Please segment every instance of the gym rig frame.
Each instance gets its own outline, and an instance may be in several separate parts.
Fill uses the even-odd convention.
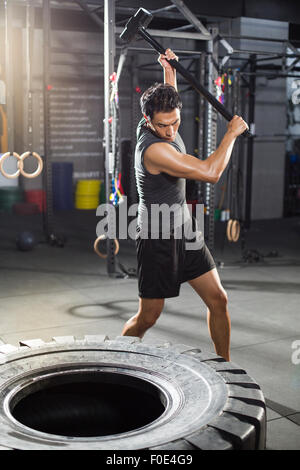
[[[300,62],[299,50],[287,41],[263,38],[243,37],[243,39],[280,42],[291,50],[292,54],[273,54],[269,52],[233,49],[226,39],[241,39],[240,37],[228,36],[220,37],[217,27],[213,27],[208,31],[195,15],[188,9],[182,1],[172,0],[171,5],[152,12],[153,14],[161,12],[172,15],[172,10],[176,10],[189,24],[173,31],[159,30],[149,30],[153,36],[173,38],[194,39],[202,50],[182,51],[197,61],[198,79],[212,94],[216,95],[215,81],[219,74],[227,70],[225,66],[228,60],[244,62],[239,68],[240,86],[248,89],[248,101],[247,120],[253,135],[246,140],[246,182],[244,194],[244,207],[241,215],[242,241],[245,246],[245,234],[251,225],[252,168],[253,156],[253,145],[256,137],[254,121],[255,111],[255,89],[257,76],[292,77],[299,77],[300,67],[296,65]],[[122,29],[116,26],[115,21],[116,8],[115,0],[104,0],[98,8],[86,0],[75,0],[79,7],[88,14],[104,34],[104,88],[105,92],[104,119],[105,182],[106,202],[111,194],[111,181],[110,164],[112,143],[108,120],[110,116],[110,77],[115,69],[116,52],[124,49],[119,40],[118,36]],[[54,244],[57,238],[54,225],[52,202],[52,182],[49,102],[51,34],[51,0],[43,0],[42,6],[44,49],[43,71],[44,83],[43,89],[44,115],[44,187],[46,191],[46,211],[44,215],[44,232],[47,239]],[[18,0],[4,1],[5,75],[7,87],[7,101],[6,106],[8,129],[8,146],[11,151],[14,147],[14,112],[12,96],[12,33],[10,25],[12,24],[12,7]],[[198,99],[197,139],[198,157],[203,158],[215,150],[217,143],[217,113],[200,95]],[[197,183],[197,203],[204,203],[206,209],[205,237],[209,247],[213,252],[215,236],[214,210],[215,206],[215,190],[213,185],[206,183]],[[115,247],[114,240],[107,239],[107,272],[109,276],[115,276],[116,272]],[[149,52],[150,48],[135,47],[128,47],[130,65],[132,73],[132,83],[134,87],[138,84],[138,66],[136,66],[134,52],[143,51]],[[28,0],[24,6],[27,10],[26,25],[28,44],[27,54],[30,54],[31,30],[33,26],[32,10],[37,4],[37,0]],[[132,116],[137,115],[138,104],[137,95],[133,93],[132,100]],[[264,64],[263,62],[273,58],[283,60],[283,66]],[[29,94],[28,104],[28,129],[32,120],[32,104]],[[134,152],[136,119],[132,119],[132,150]],[[220,43],[228,52],[220,60],[218,50]],[[286,65],[286,58],[293,58],[293,64]],[[248,59],[240,59],[241,54],[248,54]],[[99,15],[104,8],[104,22]],[[195,28],[197,32],[188,32],[189,27]],[[132,9],[128,8],[128,18],[132,13]],[[132,190],[132,198],[136,197],[136,191]],[[28,133],[29,145],[31,135]]]

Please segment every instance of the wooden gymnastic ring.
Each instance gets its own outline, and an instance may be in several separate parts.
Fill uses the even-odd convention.
[[[240,234],[240,224],[238,220],[233,220],[231,227],[231,238],[233,242],[237,242],[239,238]]]
[[[227,230],[226,228],[227,239],[230,241],[232,241],[231,229],[233,220],[231,219],[229,219],[227,223]]]
[[[18,153],[14,152],[5,152],[0,159],[0,171],[4,177],[5,177],[9,179],[13,179],[18,177],[23,169],[23,161],[19,158],[21,158]],[[12,155],[18,160],[18,169],[15,173],[9,174],[3,169],[3,164],[6,159]]]
[[[24,152],[20,157],[20,160],[23,162],[26,158],[32,154],[32,156],[38,160],[38,167],[36,171],[32,173],[30,173],[24,172],[23,167],[23,165],[21,169],[20,167],[20,172],[24,177],[29,178],[34,178],[38,176],[42,171],[43,167],[43,163],[42,159],[38,153],[34,152],[26,151],[28,152]]]
[[[102,258],[105,259],[107,258],[107,254],[104,254],[99,251],[97,246],[99,241],[102,240],[106,239],[107,237],[103,234],[104,235],[100,235],[95,241],[94,244],[94,248],[95,252]],[[117,239],[114,239],[115,247],[115,251],[114,255],[117,255],[119,251],[119,243]]]

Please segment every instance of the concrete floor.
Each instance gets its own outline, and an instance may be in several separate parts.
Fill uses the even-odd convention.
[[[254,222],[246,237],[246,249],[254,249],[265,256],[256,262],[246,263],[242,260],[240,242],[232,244],[224,240],[224,227],[222,223],[216,224],[216,246],[214,254],[216,261],[223,263],[218,272],[229,297],[232,326],[231,354],[233,362],[245,369],[261,386],[267,402],[267,449],[277,450],[300,449],[300,365],[292,363],[292,343],[300,337],[300,218]],[[19,216],[2,213],[0,232],[0,337],[3,342],[17,345],[19,340],[37,338],[50,341],[53,336],[70,335],[81,337],[86,334],[106,334],[112,338],[120,334],[125,321],[137,311],[137,279],[111,279],[106,274],[106,264],[92,251],[97,220],[94,214],[88,211],[56,214],[57,231],[65,233],[69,239],[64,248],[53,247],[41,242],[32,252],[17,252],[14,242],[17,231],[31,229],[42,242],[42,220],[41,216]],[[182,343],[214,352],[207,328],[205,306],[189,285],[183,284],[179,298],[167,299],[164,311],[156,325],[146,335],[144,341],[149,343],[164,342]],[[119,260],[129,267],[136,267],[134,243],[123,242],[121,246]],[[277,257],[267,256],[275,250],[279,251]]]

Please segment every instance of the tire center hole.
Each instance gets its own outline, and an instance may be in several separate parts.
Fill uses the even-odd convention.
[[[119,434],[135,430],[151,423],[161,416],[165,410],[167,399],[164,393],[157,387],[146,380],[122,373],[115,373],[99,371],[82,371],[48,374],[33,381],[17,391],[13,396],[9,404],[10,413],[20,423],[30,428],[44,433],[72,437],[92,437]]]

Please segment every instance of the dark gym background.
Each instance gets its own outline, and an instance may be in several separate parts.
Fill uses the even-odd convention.
[[[173,2],[150,0],[115,0],[116,38],[128,19],[140,6],[153,11],[154,17],[149,29],[158,31],[157,40],[177,53],[182,64],[216,94],[215,80],[226,73],[225,105],[233,112],[238,110],[252,126],[254,137],[248,140],[240,137],[231,164],[216,187],[208,195],[206,186],[191,182],[187,183],[187,200],[205,204],[208,210],[205,220],[207,240],[218,264],[220,277],[229,296],[232,331],[232,361],[244,368],[260,385],[267,400],[267,449],[300,449],[300,345],[300,9],[296,1],[281,1],[201,2],[188,0],[184,2],[205,28],[214,32],[213,54],[208,53],[207,42],[196,37],[199,32],[177,8],[169,9]],[[137,278],[109,275],[106,261],[97,256],[93,248],[98,220],[95,209],[76,209],[75,196],[78,181],[96,179],[103,181],[99,202],[105,202],[105,150],[103,146],[104,94],[104,2],[100,0],[56,1],[47,2],[51,13],[40,0],[8,0],[0,3],[0,153],[36,151],[45,159],[43,174],[34,179],[17,178],[9,180],[0,174],[0,342],[16,344],[22,339],[41,338],[47,342],[54,336],[105,333],[112,338],[120,334],[125,321],[138,310]],[[136,126],[140,118],[138,100],[142,91],[155,81],[162,81],[162,71],[157,61],[157,55],[144,40],[137,40],[128,48],[119,83],[121,157],[120,166],[122,186],[130,202],[137,202],[132,163]],[[182,285],[180,298],[168,299],[159,321],[145,336],[145,342],[178,342],[214,351],[207,328],[205,306],[188,285]],[[178,85],[183,101],[181,132],[189,154],[206,158],[213,129],[217,131],[215,146],[219,143],[226,129],[226,122],[218,114],[210,118],[206,102],[178,75]],[[44,190],[48,210],[28,215],[17,211],[5,198],[9,192],[17,194],[15,203],[24,202],[26,191]],[[119,273],[119,262],[132,274],[136,266],[134,240],[120,240],[120,253],[111,260]],[[55,174],[53,162],[72,164],[71,182],[64,182],[60,201],[57,194],[60,175]],[[226,235],[226,209],[240,221],[241,233],[237,242],[229,241]],[[33,234],[36,243],[32,249],[24,251],[17,250],[16,237],[24,230]],[[15,172],[16,162],[11,156],[4,165],[7,170]],[[115,54],[115,70],[123,47],[117,40]],[[33,171],[35,163],[32,156],[25,163],[25,171]]]

